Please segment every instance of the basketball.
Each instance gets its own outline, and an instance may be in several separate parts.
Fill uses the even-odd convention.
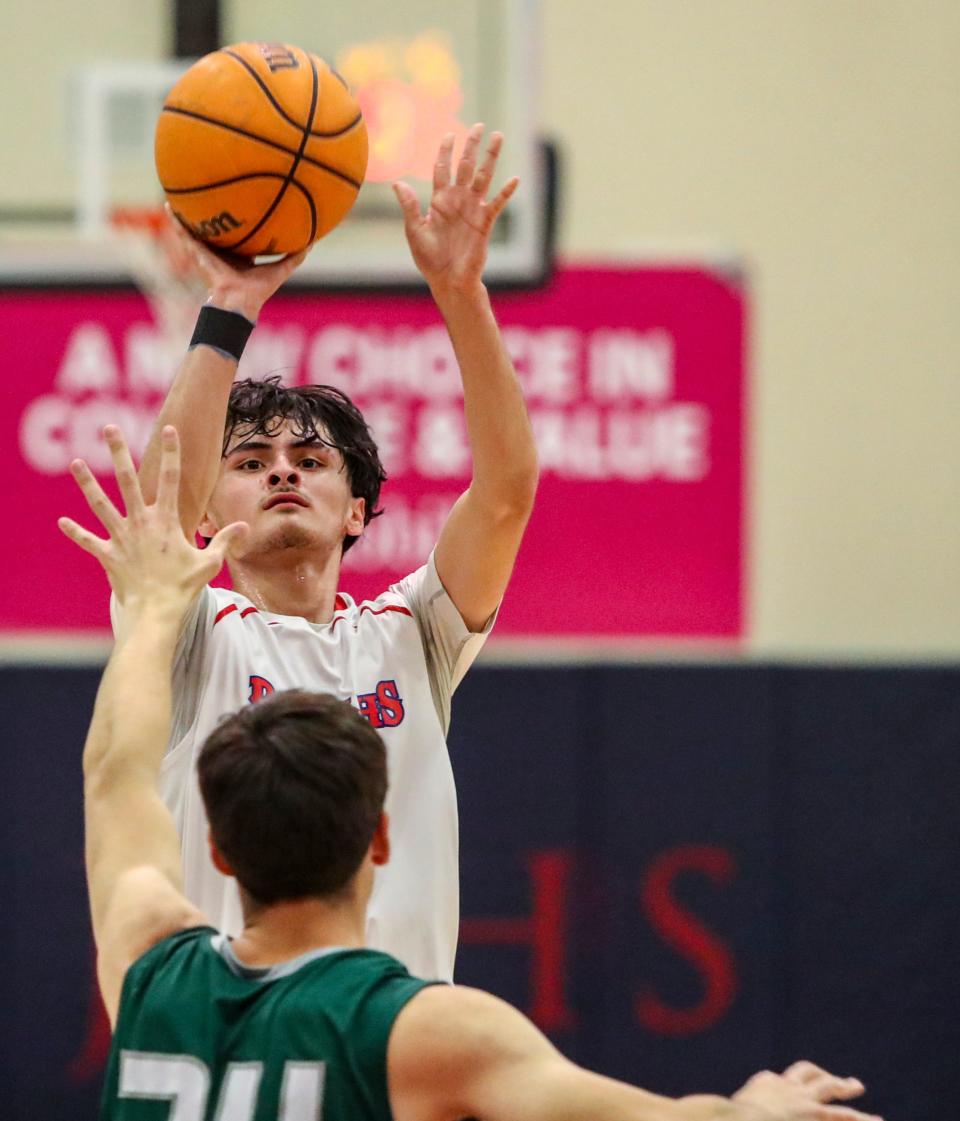
[[[366,128],[358,105],[342,78],[318,57],[291,45],[270,43],[242,43],[217,50],[196,62],[171,89],[160,114],[155,137],[155,159],[159,181],[176,216],[198,237],[216,247],[250,257],[298,252],[332,230],[351,209],[365,175],[368,147]]]

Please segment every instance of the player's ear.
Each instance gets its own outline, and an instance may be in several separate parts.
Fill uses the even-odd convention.
[[[208,827],[208,843],[211,860],[215,868],[222,874],[229,877],[234,877],[235,874],[232,868],[218,848],[213,838],[212,833]]]
[[[353,497],[350,501],[350,506],[344,528],[345,535],[357,537],[361,535],[364,528],[365,506],[365,499],[361,497]]]
[[[389,818],[386,812],[381,812],[371,843],[370,852],[372,863],[380,867],[388,863],[390,856]]]
[[[195,532],[209,541],[215,536],[219,528],[213,520],[209,513],[205,513]]]

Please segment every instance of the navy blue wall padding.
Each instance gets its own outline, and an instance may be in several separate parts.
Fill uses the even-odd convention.
[[[536,1015],[562,1050],[581,1063],[663,1093],[731,1092],[754,1071],[805,1057],[868,1082],[865,1108],[892,1121],[943,1121],[960,1098],[960,669],[646,665],[633,667],[475,668],[457,693],[450,743],[460,796],[463,930],[458,980],[491,989]],[[93,669],[7,669],[0,684],[6,783],[2,789],[0,887],[7,908],[0,929],[0,1097],[6,1121],[93,1121],[104,1038],[93,1000],[92,957],[83,878],[80,753],[99,673]]]

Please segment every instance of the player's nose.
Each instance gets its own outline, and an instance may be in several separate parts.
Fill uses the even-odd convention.
[[[299,471],[291,465],[277,464],[269,475],[269,483],[271,487],[275,487],[285,484],[283,483],[296,485],[299,481]]]

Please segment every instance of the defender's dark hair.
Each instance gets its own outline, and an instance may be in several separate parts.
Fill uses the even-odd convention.
[[[387,786],[386,756],[382,739],[352,706],[329,695],[290,690],[252,704],[225,718],[205,741],[198,760],[199,785],[215,843],[236,874],[238,882],[255,902],[266,905],[283,900],[337,895],[358,871],[367,851],[383,807]]]
[[[236,436],[246,439],[258,435],[273,435],[286,420],[290,420],[297,439],[316,438],[322,443],[339,450],[343,458],[352,494],[365,500],[364,526],[384,512],[377,508],[382,484],[386,479],[376,444],[360,411],[344,393],[330,385],[282,386],[279,374],[262,380],[242,379],[233,384],[229,400],[222,451],[224,456]],[[356,536],[346,536],[343,545],[344,553],[357,541]]]

